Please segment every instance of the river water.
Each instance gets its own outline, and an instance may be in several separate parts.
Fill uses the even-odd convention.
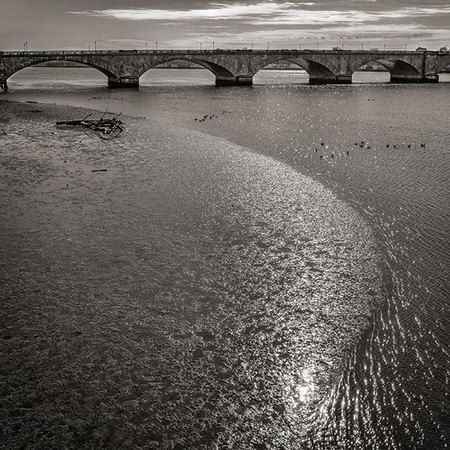
[[[296,71],[264,71],[257,75],[254,87],[215,88],[210,73],[202,70],[154,70],[142,77],[140,90],[107,90],[103,76],[89,69],[34,68],[22,71],[9,81],[11,91],[1,97],[11,100],[66,104],[111,111],[173,124],[226,139],[272,159],[276,174],[280,162],[322,184],[338,199],[351,206],[359,215],[346,220],[350,213],[333,212],[332,201],[326,202],[330,211],[319,220],[327,227],[316,227],[321,242],[343,243],[343,248],[326,247],[325,254],[335,255],[334,270],[343,278],[346,264],[367,264],[367,270],[372,274],[372,263],[377,260],[383,277],[382,289],[371,291],[372,300],[362,297],[360,315],[370,311],[370,304],[379,304],[367,327],[361,321],[359,335],[330,386],[311,402],[304,401],[314,389],[311,379],[319,376],[318,366],[328,364],[316,355],[306,364],[302,358],[303,372],[285,385],[290,399],[278,413],[286,418],[289,430],[299,428],[311,412],[308,446],[312,448],[446,448],[450,443],[448,422],[450,413],[449,368],[450,315],[449,292],[449,165],[448,150],[450,103],[449,75],[441,75],[443,83],[428,85],[389,85],[386,73],[356,73],[354,85],[330,86],[308,86],[306,74]],[[288,242],[302,227],[287,229],[275,220],[271,225],[259,224],[253,232],[263,234],[265,225],[270,229],[280,227],[280,238]],[[332,309],[328,319],[345,328],[342,318],[351,313]],[[311,284],[338,291],[336,285],[314,277]],[[259,437],[265,436],[267,442],[287,448],[286,442],[255,431]],[[269,331],[286,318],[279,308],[274,323],[266,324]],[[282,374],[294,373],[295,352],[289,353],[289,368]],[[363,263],[361,251],[371,252],[372,238],[377,250]],[[271,181],[267,185],[271,196],[283,195]],[[258,293],[259,273],[248,278]],[[284,292],[284,302],[290,302],[297,294],[294,289],[291,293]],[[293,221],[295,206],[291,202],[286,217]],[[326,304],[331,301],[320,288],[316,293]],[[365,236],[363,246],[354,231],[359,227]],[[269,303],[260,306],[259,314],[269,313]],[[288,277],[293,285],[297,272],[291,270]],[[295,347],[292,336],[283,343]],[[314,231],[308,228],[308,239],[314,239]],[[345,246],[355,241],[353,253]],[[359,273],[358,285],[367,287]],[[294,259],[289,261],[289,267],[301,263]],[[280,425],[276,433],[289,433]],[[357,287],[350,295],[362,295]],[[266,330],[269,342],[275,335]],[[316,259],[322,250],[316,246]],[[242,314],[252,316],[244,307]],[[364,231],[367,223],[371,231]],[[291,333],[299,328],[288,328]]]

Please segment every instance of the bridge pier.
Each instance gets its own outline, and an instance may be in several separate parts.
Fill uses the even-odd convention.
[[[7,81],[6,79],[4,80],[0,80],[0,89],[4,90],[6,92],[8,89]]]
[[[139,77],[109,77],[108,80],[108,87],[111,88],[138,88],[139,86]]]
[[[251,76],[242,76],[230,77],[216,76],[216,86],[237,86],[252,85],[253,83],[253,77]]]

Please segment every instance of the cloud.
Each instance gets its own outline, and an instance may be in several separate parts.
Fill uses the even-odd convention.
[[[378,22],[382,20],[425,17],[437,14],[450,14],[450,6],[448,7],[426,8],[410,7],[406,7],[390,11],[377,12],[353,10],[340,11],[334,10],[324,10],[320,11],[306,10],[298,10],[280,11],[278,14],[268,18],[258,19],[250,19],[247,21],[253,25],[288,25],[292,24],[299,25],[338,23],[363,23]]]
[[[345,8],[341,9],[315,9],[310,7],[324,7],[324,4],[313,2],[261,2],[253,4],[233,3],[229,4],[217,3],[211,3],[209,8],[180,10],[138,8],[93,10],[74,12],[70,13],[130,21],[157,21],[184,22],[204,20],[216,21],[223,20],[243,21],[243,23],[254,25],[287,25],[291,24],[302,25],[329,23],[353,23],[376,22],[387,19],[415,18],[431,16],[439,14],[450,14],[450,6],[440,5],[425,7],[415,6],[399,7],[395,9],[380,11],[362,10]],[[364,3],[375,4],[375,0],[364,0]],[[357,0],[360,4],[362,0]]]
[[[262,2],[254,4],[231,3],[231,4],[211,3],[211,8],[203,9],[173,10],[161,9],[129,8],[131,9],[115,9],[95,10],[75,12],[70,13],[125,20],[148,21],[168,20],[173,21],[188,21],[205,19],[216,20],[241,19],[253,16],[268,17],[298,6],[311,6],[315,4],[311,2],[298,3],[290,2],[279,3],[271,2]]]

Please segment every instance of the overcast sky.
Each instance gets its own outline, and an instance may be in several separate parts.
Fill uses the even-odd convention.
[[[95,40],[98,49],[144,49],[147,41],[148,49],[154,49],[156,40],[160,49],[180,48],[211,49],[214,41],[215,47],[226,48],[266,48],[270,41],[270,48],[330,48],[335,45],[350,49],[378,47],[413,49],[420,45],[434,50],[444,45],[450,45],[450,2],[443,0],[427,1],[379,0],[245,1],[218,0],[214,1],[202,0],[0,0],[0,50],[21,50],[26,40],[30,50],[55,49],[87,49],[89,45],[93,48]]]

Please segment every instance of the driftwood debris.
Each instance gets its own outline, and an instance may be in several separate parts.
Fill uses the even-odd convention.
[[[69,126],[80,126],[84,128],[88,128],[102,133],[108,135],[114,135],[123,132],[124,130],[122,121],[118,119],[121,113],[112,118],[104,118],[107,113],[106,111],[99,120],[91,119],[87,119],[93,114],[91,113],[84,118],[80,120],[62,121],[57,121],[56,124],[58,126],[64,125]]]

